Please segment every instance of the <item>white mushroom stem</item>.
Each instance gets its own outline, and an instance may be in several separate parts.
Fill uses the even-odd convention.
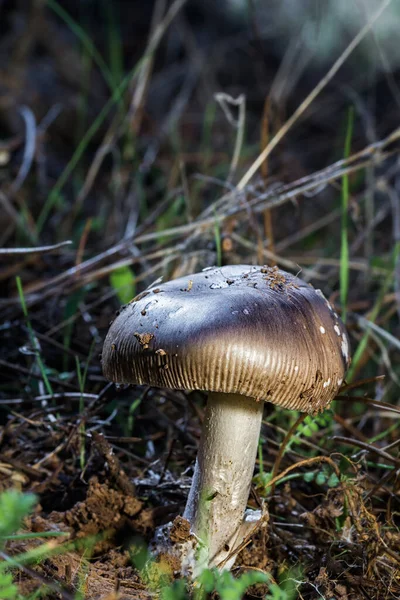
[[[208,550],[206,560],[210,566],[215,566],[231,552],[234,546],[241,541],[238,537],[238,533],[241,528],[249,494],[257,451],[263,411],[263,403],[237,394],[210,393],[206,410],[201,439],[192,484],[186,506],[184,516],[191,524],[191,531],[203,541]]]

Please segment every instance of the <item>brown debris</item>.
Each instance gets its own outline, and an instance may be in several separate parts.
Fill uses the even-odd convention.
[[[95,476],[89,482],[89,486],[85,500],[76,504],[73,508],[67,511],[64,516],[59,515],[65,522],[75,533],[76,537],[85,537],[89,535],[94,535],[105,531],[109,529],[116,531],[132,520],[134,516],[138,515],[143,505],[141,501],[136,498],[131,496],[127,496],[123,493],[111,488],[106,484],[100,484]],[[53,513],[49,516],[55,518],[57,514]]]
[[[180,543],[188,540],[191,536],[190,529],[190,524],[187,520],[180,516],[177,516],[174,520],[172,524],[171,528],[169,532],[169,536],[171,541],[176,543]]]
[[[136,332],[135,331],[134,336],[142,347],[143,350],[148,349],[150,341],[154,338],[154,334],[150,333],[140,333]]]
[[[134,496],[135,494],[135,488],[133,484],[128,478],[112,448],[110,445],[101,433],[94,431],[93,430],[92,435],[94,442],[96,448],[106,461],[110,470],[111,475],[114,479],[116,484],[124,494]]]
[[[184,288],[181,288],[181,291],[186,292],[190,292],[193,286],[193,280],[189,280],[188,286]]]
[[[142,299],[149,295],[150,293],[151,292],[144,291],[142,292],[136,296],[131,300],[130,300],[129,304],[137,302]]]
[[[132,565],[128,551],[118,552],[111,550],[98,559],[89,561],[83,558],[81,554],[74,552],[53,556],[48,558],[45,565],[40,564],[35,567],[35,571],[39,574],[45,574],[49,579],[57,581],[59,585],[71,590],[71,599],[82,584],[82,575],[84,575],[84,586],[85,598],[108,600],[150,600],[151,595],[146,591],[146,587]],[[32,593],[38,589],[38,583],[33,579],[26,579],[19,590]]]

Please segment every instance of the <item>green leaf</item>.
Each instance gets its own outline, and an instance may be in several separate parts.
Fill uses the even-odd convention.
[[[135,276],[129,266],[125,266],[117,269],[112,272],[110,276],[110,283],[113,288],[116,292],[119,299],[121,303],[125,304],[129,302],[136,294],[135,290],[136,290]]]
[[[213,571],[209,569],[204,569],[198,579],[199,584],[203,587],[205,592],[210,593],[214,590],[215,582],[215,578],[214,573]]]
[[[186,581],[183,579],[176,581],[171,585],[162,588],[161,593],[161,600],[186,600],[187,596],[186,591]]]
[[[274,583],[270,585],[270,593],[266,596],[265,600],[290,600],[288,593],[284,590],[278,585],[278,584]]]
[[[9,573],[2,573],[0,576],[0,598],[3,600],[13,600],[17,598],[18,592],[17,585],[13,584],[12,575]]]
[[[219,576],[216,582],[215,589],[218,593],[221,599],[222,600],[241,600],[248,587],[258,583],[267,583],[269,580],[268,574],[254,571],[249,571],[244,573],[238,578],[234,578],[231,572],[225,571],[224,570]]]
[[[339,479],[336,474],[337,473],[332,473],[328,479],[327,484],[330,487],[336,487],[339,483]]]
[[[23,494],[16,490],[11,489],[4,492],[0,495],[0,546],[2,538],[16,532],[21,527],[23,519],[30,513],[37,501],[36,496],[32,494]]]

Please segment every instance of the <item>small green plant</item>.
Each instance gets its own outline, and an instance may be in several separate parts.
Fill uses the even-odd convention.
[[[135,539],[130,549],[131,558],[132,562],[139,571],[151,591],[161,600],[207,600],[212,593],[217,593],[219,600],[241,600],[249,587],[259,584],[264,584],[268,591],[267,595],[263,596],[263,600],[295,600],[297,596],[296,586],[298,582],[300,574],[298,570],[292,569],[285,572],[279,583],[275,583],[269,574],[260,570],[250,569],[236,577],[229,571],[219,572],[216,568],[202,570],[199,576],[193,582],[184,577],[171,582],[172,574],[168,565],[155,561],[141,539]]]
[[[187,600],[188,597],[187,592],[187,585],[186,580],[180,579],[168,586],[163,587],[161,591],[161,600]]]
[[[304,473],[303,477],[304,481],[308,483],[308,482],[315,481],[316,484],[321,486],[326,485],[329,487],[336,487],[339,483],[339,479],[335,473],[330,473],[329,468],[324,466],[322,469],[314,471],[309,471]]]
[[[188,584],[186,580],[181,579],[165,587],[161,590],[161,600],[189,600],[190,597],[194,600],[205,600],[208,594],[215,592],[218,593],[220,600],[241,600],[249,587],[260,583],[269,584],[269,593],[264,600],[291,600],[291,596],[281,589],[279,585],[271,582],[269,575],[260,571],[247,571],[236,578],[228,571],[219,572],[216,570],[205,569],[201,574],[194,584],[194,590],[191,596],[188,590]]]
[[[36,502],[36,497],[32,494],[22,494],[15,490],[8,490],[0,495],[0,551],[3,551],[6,541],[21,527],[23,519],[29,514]],[[18,591],[17,587],[13,582],[12,574],[7,569],[7,561],[0,563],[0,598],[3,600],[14,600],[18,598]]]
[[[240,600],[245,592],[249,587],[258,583],[268,583],[270,580],[269,576],[265,573],[257,571],[247,571],[237,578],[233,577],[232,573],[228,571],[219,572],[215,570],[204,570],[199,579],[200,589],[199,599],[204,598],[205,594],[215,591],[219,594],[221,600]],[[202,590],[204,595],[200,595]]]
[[[301,424],[299,424],[294,434],[288,442],[286,447],[286,451],[289,450],[292,444],[301,444],[303,438],[311,438],[322,429],[329,427],[333,421],[333,410],[327,410],[317,415],[307,415]]]
[[[32,510],[36,502],[36,497],[32,494],[22,494],[16,490],[11,490],[6,491],[0,495],[0,548],[3,548],[5,543],[11,534],[15,533],[21,526],[23,520]]]
[[[296,582],[292,577],[287,578],[278,583],[272,582],[269,574],[261,571],[254,570],[250,570],[243,573],[238,577],[234,577],[232,573],[228,571],[219,572],[215,569],[205,569],[194,583],[192,587],[190,585],[186,579],[180,579],[162,588],[160,594],[161,600],[205,600],[211,594],[216,592],[220,600],[241,600],[250,587],[259,584],[263,584],[268,586],[268,593],[264,596],[264,600],[293,600],[297,597]],[[190,586],[193,590],[189,591]]]
[[[31,563],[36,563],[46,559],[57,550],[52,542],[39,545],[13,557],[8,556],[5,550],[6,542],[12,540],[19,540],[37,538],[68,536],[66,533],[53,531],[36,533],[16,533],[23,527],[23,521],[32,511],[37,501],[37,497],[30,493],[24,494],[17,490],[11,489],[0,494],[0,600],[32,600],[45,597],[47,591],[42,587],[29,597],[21,596],[16,585],[14,584],[11,569],[19,568]]]
[[[12,579],[12,575],[9,573],[5,573],[0,571],[0,592],[2,600],[13,600],[17,598],[18,592],[17,586],[13,583]]]

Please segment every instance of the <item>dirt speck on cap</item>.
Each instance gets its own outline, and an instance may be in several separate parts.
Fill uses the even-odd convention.
[[[193,280],[189,280],[188,285],[187,287],[183,288],[181,288],[181,291],[186,292],[190,292],[193,286]]]
[[[137,302],[144,298],[150,294],[151,293],[147,291],[143,291],[143,292],[134,297],[129,303],[130,304]]]
[[[154,334],[150,333],[142,333],[136,332],[135,331],[134,336],[142,347],[142,349],[148,349],[150,341],[154,338]]]
[[[282,272],[276,267],[270,267],[264,266],[260,271],[267,276],[264,279],[269,287],[273,290],[283,291],[286,284],[286,278]]]

